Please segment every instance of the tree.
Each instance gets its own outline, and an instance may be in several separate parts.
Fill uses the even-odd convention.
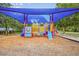
[[[79,8],[79,3],[58,3],[56,4],[58,8]]]
[[[5,27],[6,28],[6,34],[8,34],[8,26],[7,23],[8,23],[7,21],[8,21],[8,18],[4,15],[3,14],[0,14],[0,17],[1,19],[0,20],[2,22],[2,25],[4,25],[3,27]],[[9,7],[12,6],[10,3],[0,3],[0,7]],[[5,25],[4,25],[5,24]]]
[[[73,32],[77,31],[75,32],[79,31],[79,27],[78,29],[79,23],[79,13],[76,13],[72,15],[64,18],[60,21],[56,23],[57,28],[61,30],[62,30],[63,27],[65,31],[75,31]],[[56,6],[57,4],[57,8],[73,8],[77,7],[78,9],[79,4],[77,3],[57,3]]]
[[[22,27],[23,29],[23,24],[20,23],[15,19],[8,16],[4,16],[6,15],[0,13],[0,27],[2,27],[6,28],[6,32],[4,33],[8,34],[8,28],[12,28],[17,30],[20,31],[21,31]],[[9,3],[0,3],[0,6],[3,7],[10,7],[13,6]]]
[[[3,7],[10,7],[13,6],[9,3],[0,3],[0,6]]]

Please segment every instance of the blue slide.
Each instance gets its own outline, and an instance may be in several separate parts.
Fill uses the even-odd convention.
[[[51,40],[52,40],[52,32],[48,31],[48,39]]]

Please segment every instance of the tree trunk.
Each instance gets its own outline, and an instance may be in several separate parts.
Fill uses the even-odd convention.
[[[8,35],[8,30],[7,21],[5,19],[5,25],[6,31],[5,29],[5,34]]]

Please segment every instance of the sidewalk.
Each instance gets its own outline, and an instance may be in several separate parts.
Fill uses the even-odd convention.
[[[61,37],[69,39],[74,41],[78,41],[79,43],[79,37],[78,36],[74,36],[65,34],[60,34]]]

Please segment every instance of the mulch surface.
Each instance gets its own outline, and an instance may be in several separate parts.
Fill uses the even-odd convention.
[[[63,38],[57,37],[53,38],[55,39],[50,40],[49,41],[47,37],[37,37],[25,38],[18,35],[12,35],[10,36],[0,36],[0,55],[5,56],[74,56],[72,55],[78,56],[79,54],[79,43],[77,42],[71,41]]]

